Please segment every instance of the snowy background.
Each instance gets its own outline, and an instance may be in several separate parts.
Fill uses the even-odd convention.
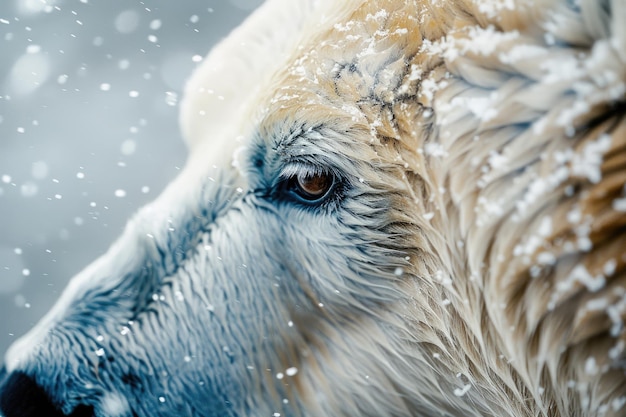
[[[156,197],[184,164],[185,152],[177,124],[178,103],[184,81],[211,46],[245,18],[261,0],[1,0],[0,5],[0,229],[0,360],[10,343],[34,325],[58,297],[70,278],[103,252],[120,233],[126,221],[137,208]]]

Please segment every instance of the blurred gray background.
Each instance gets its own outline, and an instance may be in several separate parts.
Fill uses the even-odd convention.
[[[260,4],[258,0],[1,0],[0,8],[0,360],[10,343],[34,325],[58,297],[70,278],[107,249],[134,211],[157,196],[183,165],[186,153],[177,124],[178,104],[185,79],[209,49]]]

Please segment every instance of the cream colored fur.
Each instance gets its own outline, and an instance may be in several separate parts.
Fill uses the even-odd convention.
[[[327,328],[314,330],[301,344],[284,349],[306,350],[298,382],[289,388],[294,398],[304,398],[307,415],[596,416],[626,415],[625,334],[623,321],[626,316],[626,216],[624,209],[626,174],[626,4],[622,1],[376,0],[316,3],[314,11],[281,14],[295,2],[271,2],[228,42],[247,41],[236,57],[250,57],[251,67],[231,64],[233,49],[225,44],[209,57],[208,66],[223,62],[213,55],[224,54],[224,69],[240,84],[248,70],[262,71],[264,83],[226,94],[227,110],[243,113],[241,133],[257,128],[261,135],[272,135],[278,125],[302,122],[312,125],[329,125],[347,136],[329,140],[329,147],[362,165],[362,180],[390,197],[388,230],[402,236],[401,246],[410,253],[410,264],[403,268],[396,289],[403,294],[375,318],[355,316],[351,320],[329,318]],[[202,141],[210,124],[196,118],[199,113],[221,118],[220,107],[200,100],[209,69],[206,65],[189,84],[182,120],[191,141]],[[297,23],[279,34],[284,43],[251,43],[284,21]],[[274,48],[270,61],[260,59],[269,53]]]
[[[138,212],[112,249],[74,278],[49,315],[12,346],[0,371],[0,411],[8,417],[49,413],[114,417],[227,416],[387,417],[406,416],[618,417],[626,415],[626,23],[626,0],[270,0],[209,54],[189,82],[181,109],[181,124],[191,152],[185,168],[158,198]],[[334,185],[319,194],[303,193],[302,180]],[[34,393],[48,403],[31,404]]]

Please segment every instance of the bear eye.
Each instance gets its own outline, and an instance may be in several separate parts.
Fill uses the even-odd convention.
[[[332,174],[324,172],[300,172],[290,177],[289,184],[290,191],[306,202],[318,202],[328,195],[335,182],[334,176]]]

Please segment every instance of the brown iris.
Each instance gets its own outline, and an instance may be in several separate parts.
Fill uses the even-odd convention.
[[[294,191],[302,198],[309,201],[315,201],[320,199],[325,196],[333,185],[333,179],[332,175],[325,173],[300,173],[293,178]]]

